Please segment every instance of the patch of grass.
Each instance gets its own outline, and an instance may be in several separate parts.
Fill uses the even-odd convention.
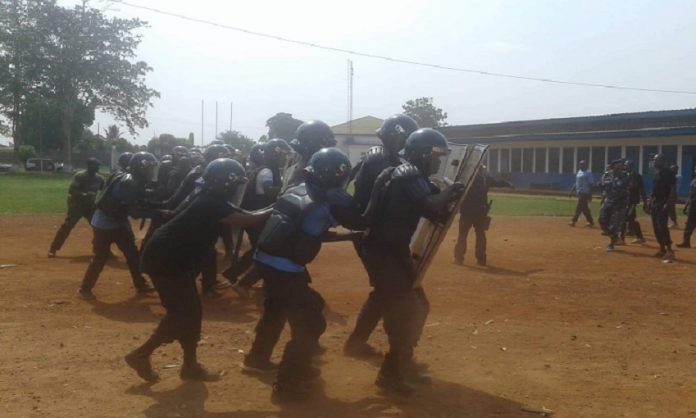
[[[70,175],[50,174],[15,174],[0,176],[0,214],[18,214],[61,213],[66,211],[67,203],[67,193],[71,179]]]
[[[574,213],[577,202],[575,198],[569,199],[569,197],[518,195],[491,193],[488,200],[493,200],[491,214],[501,216],[558,216],[571,217]],[[599,212],[599,199],[594,199],[590,206],[593,216],[596,218]]]

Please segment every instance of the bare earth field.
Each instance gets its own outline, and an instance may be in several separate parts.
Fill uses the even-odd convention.
[[[383,395],[374,385],[377,365],[344,357],[340,350],[368,290],[366,275],[350,244],[327,245],[310,269],[316,286],[330,305],[328,330],[321,340],[328,350],[321,359],[322,377],[316,397],[305,403],[278,407],[270,402],[272,378],[259,379],[241,374],[238,366],[251,341],[258,310],[254,302],[240,300],[229,290],[218,300],[204,301],[204,336],[199,356],[204,365],[226,372],[218,383],[183,383],[178,376],[181,351],[175,344],[158,351],[153,360],[163,379],[155,385],[144,385],[122,360],[124,355],[147,337],[163,312],[156,297],[135,298],[122,258],[107,265],[95,289],[97,300],[90,304],[74,297],[90,255],[91,233],[85,222],[78,225],[57,259],[46,259],[46,250],[62,217],[50,215],[0,217],[0,264],[19,264],[0,272],[0,417],[260,417],[537,417],[521,407],[551,408],[554,417],[696,417],[696,249],[678,251],[676,264],[664,264],[651,256],[657,250],[650,232],[648,245],[619,247],[615,253],[605,253],[606,240],[596,229],[570,228],[561,217],[497,217],[489,233],[489,268],[476,268],[469,253],[463,268],[450,263],[456,231],[452,230],[425,282],[432,309],[417,356],[428,365],[434,382],[407,401]],[[381,327],[371,341],[383,350],[387,346]],[[681,238],[681,231],[673,231],[674,240]]]

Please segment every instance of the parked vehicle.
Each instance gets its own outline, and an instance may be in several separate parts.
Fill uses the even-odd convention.
[[[63,170],[64,164],[55,162],[51,159],[45,158],[29,158],[25,163],[25,171],[59,172]]]

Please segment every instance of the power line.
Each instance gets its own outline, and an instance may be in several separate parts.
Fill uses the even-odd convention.
[[[597,83],[580,82],[512,74],[434,64],[386,56],[342,48],[319,44],[251,30],[239,27],[187,16],[150,7],[135,4],[120,0],[106,0],[115,3],[121,4],[126,6],[197,23],[203,24],[234,31],[254,36],[325,50],[392,62],[453,71],[495,77],[539,82],[587,87],[647,92],[696,95],[696,91],[645,88]]]

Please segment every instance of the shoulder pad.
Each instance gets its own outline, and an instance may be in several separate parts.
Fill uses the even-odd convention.
[[[392,173],[392,179],[405,178],[412,177],[420,175],[420,172],[417,167],[409,163],[404,163],[395,168]]]

